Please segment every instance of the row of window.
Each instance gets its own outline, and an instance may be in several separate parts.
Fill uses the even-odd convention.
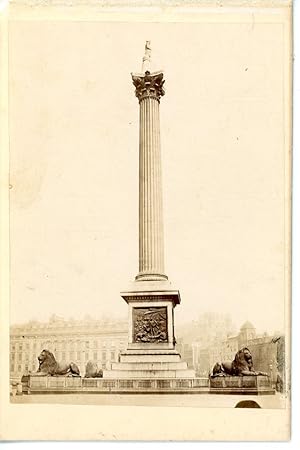
[[[110,360],[114,361],[116,357],[117,353],[118,352],[110,352],[110,355],[106,352],[102,352],[102,355],[98,352],[94,352],[93,354],[88,353],[74,352],[72,351],[68,353],[65,352],[57,353],[57,359],[68,360],[68,359],[73,360],[80,361],[84,359],[87,361],[90,359],[96,360],[100,359],[103,361]]]
[[[78,364],[82,362],[86,362],[89,360],[98,361],[105,366],[106,362],[111,362],[116,361],[118,356],[118,352],[109,352],[111,353],[103,352],[93,352],[92,354],[88,352],[84,353],[71,351],[72,352],[58,352],[55,358],[59,361],[73,361]],[[30,355],[30,359],[28,354],[24,355],[24,359],[22,359],[23,354],[19,353],[17,358],[13,355],[11,355],[10,365],[12,372],[16,371],[20,372],[23,370],[29,370],[34,371],[37,366],[37,356]],[[25,365],[21,364],[25,362]]]
[[[116,354],[119,353],[115,351],[107,352],[93,352],[92,354],[88,352],[83,353],[79,351],[75,352],[74,350],[70,352],[56,352],[55,356],[57,360],[75,359],[79,361],[84,359],[88,360],[90,354],[90,358],[96,360],[100,359],[105,361],[106,359],[115,360]],[[12,353],[11,356],[11,362],[20,361],[24,361],[29,362],[30,360],[34,361],[37,359],[37,355],[28,354],[20,353],[16,354]]]
[[[106,341],[106,342],[93,341],[93,346],[91,341],[87,341],[83,342],[78,340],[79,341],[58,341],[56,340],[52,341],[48,340],[50,341],[45,341],[38,346],[43,347],[51,346],[58,347],[63,346],[67,346],[73,349],[84,346],[86,349],[93,348],[99,348],[103,347],[112,348],[118,346],[116,342],[110,342]],[[33,350],[37,348],[37,342],[33,341],[30,347],[30,342],[25,343],[11,344],[11,351],[13,352],[18,350],[20,351],[25,350],[29,350],[32,346]],[[125,341],[120,341],[119,343],[119,347],[123,347],[125,345]]]
[[[31,371],[31,372],[35,372],[37,369],[37,365],[33,364],[32,365],[28,364],[25,364],[24,366],[20,364],[15,364],[11,363],[10,366],[10,371],[13,372],[17,372],[21,373]]]
[[[16,354],[12,352],[10,356],[12,361],[19,360],[17,361],[22,361],[24,359],[25,361],[29,361],[29,359],[35,360],[36,359],[36,355],[30,355],[27,353],[18,353]]]

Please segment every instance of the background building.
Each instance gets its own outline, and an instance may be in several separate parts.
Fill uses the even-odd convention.
[[[194,367],[193,360],[192,345],[189,343],[185,343],[183,339],[181,338],[179,338],[176,345],[176,350],[180,353],[182,360],[186,362],[188,367],[188,368],[193,369]]]
[[[207,312],[199,315],[198,319],[184,325],[178,326],[177,330],[177,346],[181,354],[185,354],[185,360],[188,362],[189,366],[195,368],[197,376],[208,376],[210,365],[210,357],[212,352],[213,354],[212,358],[215,358],[214,353],[219,347],[222,341],[226,339],[228,335],[235,333],[235,327],[229,314]]]
[[[254,369],[260,371],[266,372],[270,375],[273,386],[282,384],[282,390],[285,383],[285,341],[284,336],[278,334],[271,336],[266,333],[262,335],[257,335],[255,327],[248,321],[241,326],[239,333],[233,335],[229,335],[223,340],[216,339],[205,346],[205,342],[198,341],[192,342],[193,354],[193,364],[196,369],[198,375],[201,376],[210,373],[215,363],[225,361],[232,361],[238,350],[244,347],[248,347],[252,355],[253,359]]]
[[[219,342],[226,338],[229,334],[233,334],[237,331],[231,319],[230,315],[220,313],[208,312],[200,315],[196,320],[182,325],[178,325],[177,330],[177,342],[181,339],[186,343],[191,343],[197,341],[205,346],[209,346],[215,342]]]
[[[193,367],[194,367],[196,371],[196,375],[202,377],[206,377],[209,375],[210,367],[210,357],[209,353],[211,349],[207,347],[204,346],[203,343],[198,342],[194,342],[192,345]]]
[[[90,360],[97,362],[99,367],[105,368],[109,369],[112,362],[118,361],[118,356],[120,351],[126,348],[128,339],[127,336],[127,321],[111,321],[107,319],[98,320],[87,317],[83,320],[64,320],[63,318],[53,315],[47,323],[32,321],[22,325],[13,325],[10,329],[10,375],[11,379],[18,379],[25,373],[29,371],[35,372],[38,368],[38,356],[43,349],[48,349],[54,354],[57,361],[75,362],[80,369],[80,374],[84,377],[86,363]]]

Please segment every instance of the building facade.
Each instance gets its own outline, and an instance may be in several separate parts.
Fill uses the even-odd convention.
[[[236,330],[230,316],[227,314],[207,312],[200,315],[197,319],[185,324],[178,325],[177,330],[177,341],[183,340],[185,344],[186,342],[191,344],[196,341],[205,346],[209,346],[218,341],[219,342],[227,338],[228,335],[234,334]]]
[[[210,348],[206,346],[202,345],[204,344],[200,342],[193,342],[192,345],[192,349],[193,367],[195,368],[196,374],[197,376],[202,377],[206,377],[209,375],[210,365]]]
[[[197,376],[208,376],[211,358],[215,358],[215,354],[219,349],[219,344],[235,331],[235,327],[231,319],[230,315],[222,313],[210,312],[204,312],[197,319],[184,325],[178,326],[177,337],[177,346],[180,352],[185,354],[185,360],[188,361],[189,366],[194,368]]]
[[[63,318],[53,315],[47,323],[32,321],[22,325],[12,325],[10,329],[10,379],[19,379],[24,373],[37,371],[38,367],[38,356],[43,349],[50,350],[54,355],[57,361],[73,362],[77,364],[80,370],[80,375],[84,377],[86,364],[89,360],[97,362],[99,368],[110,369],[111,363],[118,361],[119,353],[126,348],[128,340],[127,321],[120,321],[112,322],[108,320],[96,320],[89,318],[82,320],[64,320]]]

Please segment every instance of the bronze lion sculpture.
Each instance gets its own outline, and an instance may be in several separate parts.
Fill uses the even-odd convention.
[[[218,362],[213,366],[211,377],[222,376],[256,376],[261,375],[268,376],[267,373],[254,370],[252,356],[250,351],[246,346],[237,352],[233,361]]]
[[[57,376],[61,375],[70,376],[80,376],[80,372],[78,366],[72,362],[68,363],[62,362],[57,362],[53,354],[48,350],[44,349],[38,357],[39,367],[37,371],[34,375],[37,376]]]
[[[98,369],[98,364],[92,361],[88,361],[86,365],[86,369],[85,378],[102,378],[103,376],[103,371],[102,369]]]

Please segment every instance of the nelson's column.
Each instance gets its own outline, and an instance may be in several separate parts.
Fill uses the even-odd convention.
[[[139,256],[139,271],[129,289],[120,293],[129,307],[129,333],[127,350],[120,354],[120,362],[112,364],[112,371],[105,370],[103,374],[104,378],[194,378],[194,370],[188,370],[186,362],[181,361],[181,357],[175,348],[174,321],[174,307],[180,303],[180,292],[176,289],[172,288],[164,269],[163,217],[159,110],[160,101],[164,93],[163,71],[150,72],[150,59],[151,55],[150,42],[146,41],[145,54],[143,58],[142,73],[132,74],[132,80],[135,87],[135,94],[139,102]]]

